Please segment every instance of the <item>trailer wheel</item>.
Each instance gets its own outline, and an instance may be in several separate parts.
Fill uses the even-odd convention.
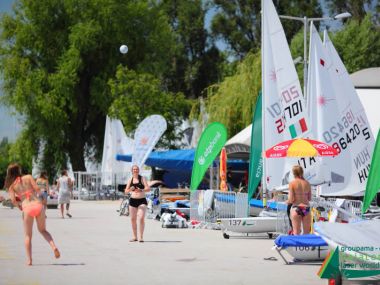
[[[273,233],[266,233],[268,234],[268,238],[271,239],[273,238]]]
[[[229,239],[230,237],[227,233],[223,233],[223,236],[225,239]]]

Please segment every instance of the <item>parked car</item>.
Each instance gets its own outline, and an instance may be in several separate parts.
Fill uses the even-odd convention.
[[[50,208],[57,208],[58,206],[58,193],[56,191],[52,190],[51,192],[50,190],[50,195],[48,195],[47,202],[47,207]]]

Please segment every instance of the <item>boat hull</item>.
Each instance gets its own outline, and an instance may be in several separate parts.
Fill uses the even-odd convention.
[[[246,218],[240,218],[224,219],[220,219],[220,222],[224,230],[226,231],[238,233],[272,233],[276,232],[277,218],[275,217],[250,217]]]
[[[328,254],[329,250],[329,246],[299,246],[295,247],[289,247],[285,249],[294,259],[294,261],[320,261],[325,259]]]

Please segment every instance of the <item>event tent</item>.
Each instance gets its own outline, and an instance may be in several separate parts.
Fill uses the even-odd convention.
[[[252,124],[251,124],[245,128],[227,141],[225,145],[225,147],[227,152],[227,156],[231,159],[242,159],[246,161],[250,160],[249,159],[251,140]]]
[[[177,150],[159,151],[155,151],[150,154],[146,160],[145,164],[152,167],[156,167],[167,170],[173,170],[185,172],[191,172],[193,165],[195,150],[193,149],[189,149],[185,150]],[[228,166],[236,170],[244,170],[248,169],[248,163],[244,161],[240,160],[228,160]],[[117,155],[115,160],[131,162],[132,158],[132,154],[126,155]],[[218,164],[214,161],[215,166]]]

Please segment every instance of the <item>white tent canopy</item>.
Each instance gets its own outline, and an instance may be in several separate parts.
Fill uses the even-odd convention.
[[[251,142],[251,138],[252,124],[251,124],[244,129],[228,140],[225,145],[228,157],[234,159],[240,159],[249,160],[250,148]]]

